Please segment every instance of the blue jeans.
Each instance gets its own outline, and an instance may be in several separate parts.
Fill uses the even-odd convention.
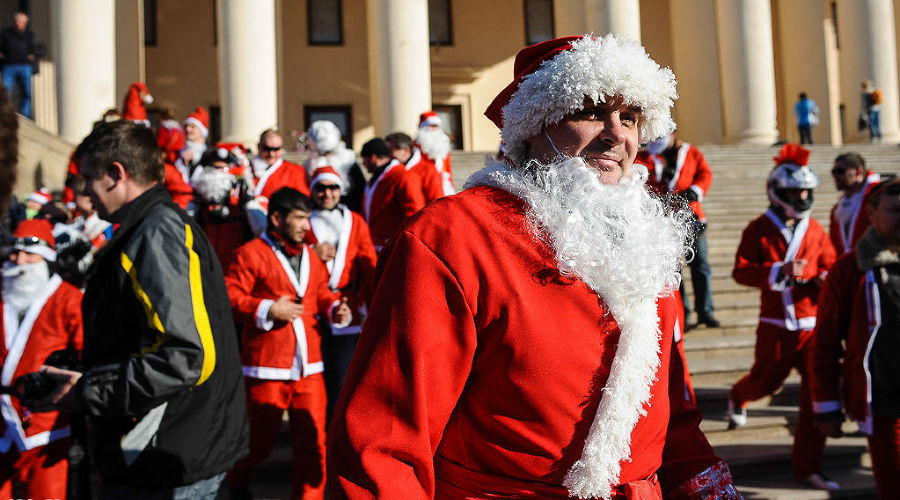
[[[869,131],[870,139],[881,138],[882,136],[880,129],[880,110],[870,110],[868,114],[869,118]]]
[[[696,236],[693,247],[694,257],[689,265],[694,294],[694,303],[699,321],[713,317],[714,310],[711,287],[711,267],[708,261],[708,244],[705,231]],[[680,289],[684,306],[685,317],[690,316],[691,308],[685,292],[683,280]]]
[[[215,500],[221,483],[226,473],[222,473],[213,477],[190,484],[174,488],[158,489],[142,488],[125,485],[108,485],[101,487],[98,498],[104,500]]]
[[[33,119],[32,110],[32,96],[31,79],[33,69],[31,63],[27,64],[7,64],[3,66],[2,73],[2,81],[11,97],[11,95],[16,84],[18,83],[21,89],[21,99],[19,112],[30,119]]]

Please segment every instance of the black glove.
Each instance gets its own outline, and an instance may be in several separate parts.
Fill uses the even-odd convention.
[[[699,197],[697,193],[692,189],[687,189],[678,194],[685,200],[685,201],[689,203],[691,202],[698,201]]]

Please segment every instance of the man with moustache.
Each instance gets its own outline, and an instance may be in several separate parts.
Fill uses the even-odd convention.
[[[67,349],[77,353],[82,346],[81,292],[49,269],[49,264],[56,260],[55,241],[48,220],[37,219],[22,221],[14,232],[10,260],[3,265],[3,286],[0,304],[0,330],[2,336],[0,384],[9,386],[20,376],[37,371],[54,352]],[[71,432],[68,414],[58,412],[32,413],[27,406],[27,402],[4,394],[0,399],[2,418],[0,422],[0,497],[13,498],[13,480],[22,483],[24,489],[18,493],[24,498],[65,498],[67,489],[68,456]]]
[[[676,325],[675,292],[688,235],[689,213],[669,211],[643,187],[647,171],[633,164],[640,142],[666,135],[675,128],[669,112],[676,96],[674,75],[654,62],[636,41],[607,37],[573,36],[543,42],[522,50],[515,59],[514,81],[497,96],[485,114],[500,128],[509,162],[492,163],[471,177],[464,192],[432,202],[409,221],[380,255],[377,289],[330,429],[329,472],[332,498],[483,498],[487,497],[548,498],[738,498],[726,464],[716,457],[698,427],[701,416],[684,398],[682,359],[672,347]]]

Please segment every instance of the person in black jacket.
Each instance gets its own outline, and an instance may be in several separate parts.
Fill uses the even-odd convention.
[[[103,219],[120,224],[113,237],[99,253],[88,274],[83,309],[85,338],[82,373],[42,366],[42,371],[57,382],[56,390],[35,407],[85,411],[92,425],[95,461],[102,477],[101,498],[214,498],[225,472],[247,452],[249,435],[244,389],[237,344],[223,274],[211,245],[198,224],[174,203],[162,183],[164,173],[162,159],[151,130],[124,120],[99,125],[85,140],[81,171],[87,181],[85,190]]]
[[[32,93],[31,80],[35,58],[35,36],[28,26],[29,17],[23,12],[15,12],[13,25],[5,28],[0,33],[0,61],[2,61],[2,80],[3,84],[11,94],[15,85],[19,85],[21,90],[19,112],[29,118],[33,118],[31,97]]]

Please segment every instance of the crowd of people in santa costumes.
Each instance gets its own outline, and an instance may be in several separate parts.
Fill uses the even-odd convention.
[[[464,192],[434,201],[414,215],[380,252],[375,294],[329,431],[328,468],[330,498],[664,498],[738,498],[727,466],[714,453],[699,428],[700,412],[684,397],[683,361],[672,344],[677,315],[674,297],[690,231],[690,212],[672,210],[645,189],[646,170],[633,164],[640,142],[667,135],[675,128],[669,112],[676,96],[674,75],[654,62],[637,42],[610,36],[567,37],[543,42],[522,50],[516,57],[513,80],[495,99],[485,114],[500,128],[508,162],[494,163],[470,177]]]
[[[813,347],[819,289],[836,258],[831,242],[821,225],[811,215],[814,203],[814,189],[819,186],[819,179],[808,166],[809,150],[789,142],[780,151],[767,181],[767,193],[770,205],[767,211],[749,224],[743,231],[736,255],[732,277],[740,284],[760,289],[760,316],[756,334],[755,357],[750,373],[734,384],[729,394],[728,411],[730,428],[746,425],[747,418],[745,404],[776,392],[794,367],[798,370],[801,378],[799,410],[792,451],[793,472],[796,477],[819,489],[836,490],[840,487],[821,473],[826,436],[817,429],[813,422],[809,359]]]
[[[811,357],[812,395],[816,426],[825,435],[838,438],[843,434],[841,427],[845,414],[857,423],[861,431],[867,436],[875,482],[880,499],[897,498],[900,487],[900,389],[896,368],[897,338],[895,334],[900,328],[900,179],[892,179],[878,184],[871,189],[862,207],[870,224],[852,250],[839,258],[832,268],[823,286],[818,311],[815,348]]]
[[[356,213],[362,213],[362,200],[366,179],[359,164],[355,152],[347,148],[340,131],[334,123],[326,120],[317,120],[311,124],[304,141],[308,149],[308,154],[305,164],[308,176],[312,177],[317,167],[324,165],[332,166],[342,179],[341,203]]]
[[[56,258],[55,243],[50,222],[43,219],[22,221],[15,230],[11,258],[2,265],[3,285],[0,303],[0,326],[3,341],[0,345],[0,385],[11,386],[18,377],[37,371],[53,353],[69,350],[76,357],[82,346],[81,292],[50,269]],[[0,497],[13,498],[14,480],[22,485],[22,498],[67,498],[68,455],[70,446],[69,415],[56,412],[32,413],[23,401],[4,393],[0,398],[0,413],[2,417],[0,437]]]

